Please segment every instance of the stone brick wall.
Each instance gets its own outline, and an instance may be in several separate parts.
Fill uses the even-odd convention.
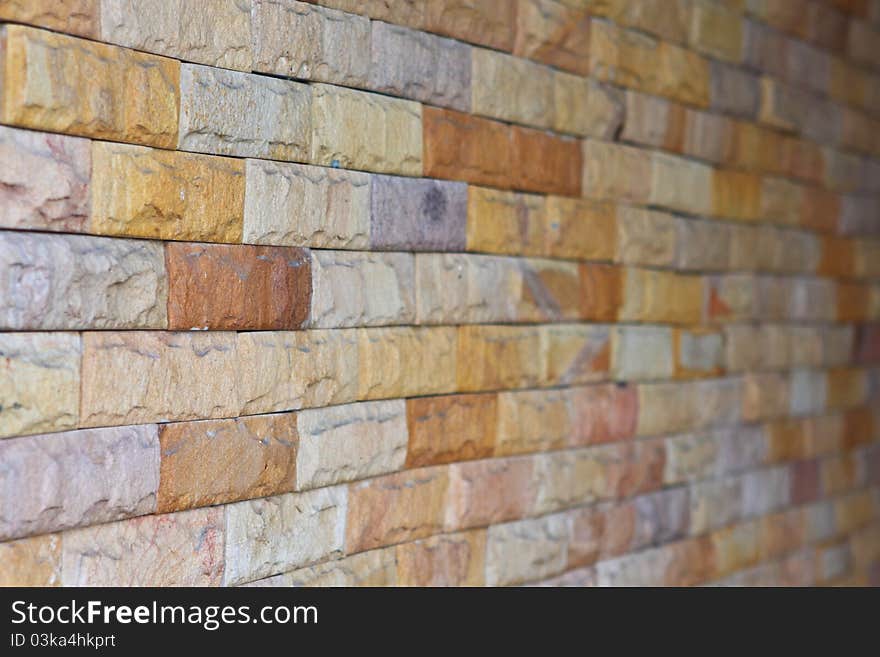
[[[880,563],[880,1],[874,0],[52,0],[0,0],[0,549],[2,584],[137,585],[879,584]]]

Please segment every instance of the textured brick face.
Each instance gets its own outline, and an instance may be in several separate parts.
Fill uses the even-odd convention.
[[[303,249],[288,247],[183,244],[169,243],[166,248],[169,288],[168,306],[169,328],[181,330],[196,328],[222,330],[271,329],[277,330],[298,328],[308,316],[311,291],[310,259]]]

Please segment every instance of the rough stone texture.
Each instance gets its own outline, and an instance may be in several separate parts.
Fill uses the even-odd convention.
[[[635,433],[639,413],[638,406],[638,394],[635,386],[617,383],[574,388],[569,391],[570,405],[574,420],[573,424],[574,432],[570,439],[571,445],[583,445],[623,440],[632,437]]]
[[[614,232],[618,221],[615,207],[609,203],[555,196],[547,196],[546,201],[546,239],[544,253],[549,257],[609,261],[614,258],[618,239]]]
[[[81,348],[80,335],[73,333],[0,333],[0,361],[4,366],[0,375],[0,436],[12,436],[74,428],[78,423],[80,404],[80,360]]]
[[[161,465],[158,492],[158,509],[161,513],[289,492],[295,488],[298,440],[296,420],[291,413],[238,418],[231,420],[213,420],[165,424],[160,427]]]
[[[249,329],[278,330],[299,328],[308,317],[312,290],[310,255],[302,249],[293,247],[167,243],[165,252],[168,275],[168,325],[171,330],[209,329],[214,330],[245,330]]]
[[[484,586],[484,564],[486,540],[486,533],[483,529],[453,534],[446,534],[396,546],[397,572],[397,584],[401,586]]]
[[[0,469],[0,487],[4,492],[0,536],[3,540],[101,523],[154,512],[156,508],[159,450],[155,424],[143,426],[73,431],[58,434],[30,436],[0,441],[0,455],[3,465]]]
[[[554,83],[552,70],[528,60],[486,49],[473,49],[471,112],[475,114],[536,127],[551,128],[554,117]]]
[[[90,214],[89,188],[92,168],[89,143],[86,139],[22,130],[0,126],[0,202],[4,210],[0,218],[0,227],[69,232],[82,232]]]
[[[435,534],[442,529],[444,509],[448,484],[446,469],[442,467],[418,469],[368,480],[350,485],[348,491],[348,514],[345,532],[345,548],[350,553],[410,541]]]
[[[623,121],[624,108],[620,93],[613,89],[600,84],[588,78],[557,72],[554,76],[554,119],[551,127],[556,131],[581,136],[608,139],[613,137]]]
[[[543,374],[541,354],[541,333],[532,327],[486,326],[463,326],[458,329],[457,361],[468,365],[459,369],[457,379],[457,389],[464,392],[538,386]]]
[[[471,185],[468,189],[468,202],[466,228],[466,250],[502,254],[543,255],[547,249],[545,243],[546,223],[545,196],[518,193]]]
[[[124,141],[172,149],[177,144],[180,66],[178,61],[18,25],[7,25],[2,27],[3,51],[3,82],[2,121],[11,125],[96,138]]]
[[[402,27],[381,22],[373,22],[371,36],[371,60],[368,87],[373,90],[461,111],[469,111],[471,104],[471,47],[460,42]]]
[[[542,450],[559,449],[567,445],[574,433],[573,421],[574,416],[569,395],[560,390],[527,390],[498,393],[498,412],[495,456],[503,456],[537,452]]]
[[[307,324],[312,327],[333,328],[352,326],[377,326],[414,323],[416,311],[413,255],[404,253],[374,253],[331,251],[312,251],[311,256],[311,308]]]
[[[358,399],[372,399],[402,397],[453,392],[456,387],[456,329],[452,327],[399,328],[358,329],[358,372],[359,376]]]
[[[511,155],[513,163],[513,173],[512,186],[522,190],[570,196],[579,196],[581,192],[581,145],[576,139],[560,137],[543,131],[511,126]]]
[[[370,66],[370,44],[371,36],[370,21],[362,17],[291,0],[255,0],[252,12],[254,23],[254,71],[355,87],[363,87],[367,83]]]
[[[486,585],[493,586],[518,584],[531,579],[541,579],[557,574],[565,568],[567,556],[566,544],[568,539],[569,527],[565,517],[561,515],[551,515],[545,517],[518,521],[490,527],[488,531],[486,553]]]
[[[678,243],[676,231],[677,223],[673,216],[665,213],[629,206],[618,207],[617,214],[617,259],[624,264],[661,267],[670,266],[674,263]],[[687,225],[690,226],[695,222],[687,221]]]
[[[399,585],[395,548],[390,547],[360,553],[295,570],[291,572],[250,583],[245,586],[321,587],[385,587]]]
[[[549,385],[565,385],[585,383],[607,378],[611,352],[610,337],[608,327],[585,324],[564,324],[544,327],[542,337],[545,368],[543,382]]]
[[[461,180],[471,183],[506,188],[511,187],[511,175],[508,167],[512,157],[512,147],[509,127],[503,123],[448,110],[426,107],[422,109],[424,144],[424,175],[431,177]]]
[[[408,442],[406,457],[406,467],[417,467],[491,457],[495,448],[496,425],[498,418],[498,403],[495,394],[468,394],[406,399]]]
[[[620,326],[614,328],[612,342],[613,346],[611,371],[616,379],[626,381],[659,379],[670,378],[674,372],[673,333],[671,328],[659,327]]]
[[[403,469],[407,451],[407,429],[404,400],[357,403],[321,409],[303,410],[296,415],[300,439],[297,461],[297,486],[300,490],[359,480]]]
[[[513,51],[515,55],[536,60],[581,75],[586,75],[589,71],[589,34],[590,18],[585,8],[577,3],[558,2],[554,0],[534,0],[527,2],[520,2],[517,6],[517,30]]]
[[[0,586],[11,586],[47,587],[60,585],[61,562],[60,553],[60,539],[58,535],[50,534],[0,543]]]
[[[412,176],[422,174],[422,107],[419,103],[323,84],[317,84],[310,87],[312,94],[312,132],[310,161],[314,164]]]
[[[122,425],[156,421],[203,419],[236,416],[239,411],[235,354],[235,334],[219,332],[203,333],[143,332],[95,332],[83,334],[82,382],[80,426]]]
[[[344,485],[310,491],[239,502],[216,510],[225,514],[226,528],[224,585],[240,584],[284,572],[342,554],[344,546],[348,492]]]
[[[510,50],[513,44],[515,23],[515,4],[507,0],[427,0],[424,4],[424,29],[446,35],[464,41],[502,50]]]
[[[659,322],[670,323],[697,324],[701,319],[704,294],[704,281],[698,276],[691,276],[672,273],[631,268],[626,270],[624,297],[624,303],[620,312],[620,319],[628,321]]]
[[[19,22],[71,34],[92,38],[99,37],[99,0],[7,0],[0,8],[0,20]]]
[[[371,200],[370,243],[371,248],[384,250],[445,251],[464,251],[468,196],[467,185],[462,183],[388,176],[371,176],[372,194]]]
[[[244,218],[243,241],[247,243],[326,248],[363,249],[369,245],[370,225],[370,176],[364,173],[260,160],[246,160],[246,192],[244,196]]]
[[[178,149],[205,153],[284,160],[308,161],[312,146],[312,88],[304,84],[241,72],[183,63],[180,73],[180,132],[176,145]],[[255,107],[261,108],[258,113],[253,112]]]
[[[651,154],[647,151],[619,144],[586,139],[582,145],[583,174],[581,187],[583,195],[590,198],[620,200],[646,204],[650,201],[652,176],[652,163]]]
[[[167,283],[162,245],[157,243],[73,235],[45,235],[34,233],[0,232],[0,328],[14,330],[163,328],[167,326],[166,302]]]
[[[448,473],[449,484],[445,508],[445,526],[447,530],[456,530],[489,525],[520,518],[531,510],[535,495],[532,483],[533,471],[533,461],[527,457],[510,457],[505,458],[456,463],[449,466]]]
[[[142,517],[70,531],[63,535],[61,550],[61,579],[64,586],[216,586],[221,583],[224,567],[223,552],[224,534],[223,509],[217,507],[192,510],[180,513]]]
[[[250,3],[239,0],[122,0],[99,0],[101,7],[100,22],[101,40],[123,46],[216,67],[250,71],[253,62],[251,14]]]
[[[240,242],[242,236],[244,184],[244,168],[240,160],[145,148],[131,145],[94,142],[92,146],[92,211],[88,231],[104,235],[212,242]]]

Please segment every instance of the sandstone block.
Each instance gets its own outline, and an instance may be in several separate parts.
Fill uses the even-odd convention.
[[[170,330],[189,330],[193,329],[232,330],[263,329],[271,330],[294,329],[300,327],[308,317],[311,301],[312,284],[309,254],[302,249],[294,247],[168,243],[165,249],[169,283],[168,304],[168,322]]]
[[[502,50],[509,51],[513,45],[515,26],[515,4],[509,0],[428,0],[424,4],[424,29],[464,41]]]
[[[473,49],[471,112],[475,114],[506,121],[544,128],[551,128],[554,117],[554,82],[552,69],[522,58],[486,49]]]
[[[215,510],[225,514],[226,528],[224,585],[235,585],[284,572],[343,554],[348,496],[346,486],[333,487],[234,503]]]
[[[375,249],[429,251],[460,251],[464,249],[468,190],[464,183],[376,175],[371,177],[372,188],[370,230],[370,246]]]
[[[88,231],[106,235],[209,242],[240,242],[242,233],[244,188],[244,168],[240,160],[145,148],[131,145],[94,142],[92,146],[92,213]]]
[[[671,378],[674,372],[673,330],[667,327],[640,326],[619,326],[612,329],[612,345],[611,370],[615,380],[630,381]]]
[[[50,329],[76,329],[165,328],[167,324],[166,304],[167,282],[162,245],[158,243],[74,235],[47,235],[36,233],[0,232],[0,270],[6,274],[0,278],[0,328],[15,330]]]
[[[257,0],[252,10],[254,25],[254,71],[355,87],[363,87],[367,82],[370,65],[370,22],[367,18],[291,0]]]
[[[573,417],[574,433],[570,441],[573,446],[624,440],[635,435],[639,411],[638,407],[639,399],[635,386],[617,383],[573,388],[568,391]]]
[[[0,411],[0,436],[30,434],[74,428],[78,423],[80,404],[79,397],[81,348],[80,335],[73,333],[2,333],[0,337],[0,355],[5,365],[0,380],[0,397],[2,404]]]
[[[742,17],[733,10],[708,2],[698,2],[693,5],[691,16],[691,23],[688,41],[693,48],[700,52],[725,61],[740,62],[743,56],[744,38]]]
[[[582,146],[583,175],[582,180],[582,194],[588,198],[622,200],[637,203],[648,203],[651,196],[652,166],[651,153],[646,150],[609,142],[604,142],[586,139]]]
[[[569,258],[583,260],[613,260],[617,247],[616,229],[618,221],[615,206],[609,203],[555,196],[546,196],[545,218],[546,222],[544,255],[556,258]]]
[[[630,268],[626,270],[624,296],[624,302],[619,315],[622,320],[633,321],[693,324],[699,323],[702,316],[704,292],[704,282],[700,276],[684,275],[668,272]]]
[[[725,370],[724,349],[724,333],[711,329],[687,329],[679,328],[674,330],[673,342],[675,358],[675,375],[679,378],[703,377],[720,375]]]
[[[61,577],[60,536],[50,534],[0,543],[0,583],[4,586],[59,586]]]
[[[471,106],[471,47],[462,43],[404,27],[376,21],[372,24],[371,45],[370,71],[368,85],[372,90],[461,111],[469,111]]]
[[[247,586],[319,587],[333,586],[338,587],[379,587],[395,586],[398,584],[395,548],[391,547],[368,551],[302,568],[247,584]]]
[[[224,539],[223,508],[204,508],[172,514],[141,517],[70,531],[63,535],[61,551],[62,572],[61,581],[64,586],[217,586],[221,583],[224,567],[223,549]]]
[[[623,122],[624,110],[621,94],[613,89],[587,78],[560,72],[554,73],[553,101],[554,113],[552,127],[556,132],[568,133],[580,136],[607,139],[612,138]]]
[[[652,157],[652,166],[650,204],[670,209],[695,214],[709,214],[711,210],[712,191],[711,186],[713,169],[708,165],[665,153],[655,153]]]
[[[537,386],[542,379],[543,371],[541,355],[541,333],[534,327],[493,326],[463,326],[458,329],[457,361],[467,365],[459,369],[457,380],[457,389],[464,392]]]
[[[516,584],[532,579],[541,579],[561,572],[566,564],[569,528],[565,517],[561,515],[552,515],[539,518],[518,521],[490,527],[487,535],[486,558],[486,585],[493,586]]]
[[[445,534],[396,546],[398,584],[402,586],[484,586],[484,569],[486,533],[483,529],[453,534]]]
[[[300,442],[297,460],[297,487],[301,490],[368,478],[402,469],[406,458],[408,438],[404,400],[359,403],[300,411],[297,415]]]
[[[309,161],[314,164],[412,176],[422,174],[422,108],[419,103],[328,85],[318,84],[312,86],[312,146]]]
[[[438,533],[443,528],[443,517],[448,483],[446,469],[442,467],[416,469],[381,477],[350,485],[348,495],[348,513],[345,546],[348,553],[414,540]]]
[[[57,31],[86,37],[97,38],[99,31],[99,0],[9,0],[0,7],[0,20],[17,22],[35,25]]]
[[[495,456],[505,456],[536,452],[553,449],[561,449],[569,443],[574,432],[574,418],[569,397],[563,390],[525,390],[519,391],[498,393],[497,425],[495,443]]]
[[[0,455],[3,461],[2,488],[16,493],[4,496],[0,534],[3,540],[106,522],[155,512],[158,483],[159,447],[155,425],[73,431],[50,435],[40,435],[0,441]]]
[[[180,134],[176,146],[182,150],[223,155],[285,160],[308,160],[312,146],[312,88],[305,84],[246,73],[192,64],[183,64],[180,73]],[[253,111],[255,107],[261,108],[258,114]]]
[[[212,420],[165,424],[160,427],[161,463],[158,493],[158,509],[161,513],[274,495],[294,490],[298,440],[295,418],[290,414],[245,417],[229,420]]]
[[[396,328],[358,329],[358,370],[359,376],[358,399],[371,399],[405,397],[454,392],[456,385],[456,338],[456,327],[394,327]]]
[[[513,51],[515,55],[531,59],[581,75],[586,75],[589,71],[589,40],[590,18],[585,8],[576,3],[557,2],[553,0],[534,0],[518,3],[516,37]]]
[[[557,326],[545,326],[542,330],[543,351],[545,368],[543,382],[550,385],[564,385],[585,383],[607,378],[610,369],[611,351],[611,340],[609,327],[586,324],[562,324]]]
[[[129,0],[101,0],[100,37],[102,41],[179,59],[222,68],[250,71],[252,66],[252,25],[250,5],[232,0],[143,0],[136,2]]]
[[[623,283],[625,275],[625,269],[611,265],[588,263],[583,263],[580,268],[581,278],[581,288],[583,296],[582,307],[582,317],[587,320],[600,321],[615,321],[623,302]]]
[[[512,192],[471,185],[468,189],[468,199],[466,229],[466,250],[481,252],[517,255],[544,255],[546,250],[545,243],[546,224],[545,211],[546,202],[543,196]]]
[[[260,160],[246,160],[246,192],[244,198],[244,218],[243,241],[247,243],[330,248],[363,249],[369,245],[370,223],[370,176],[364,173],[289,163],[283,163]]]
[[[0,224],[3,228],[21,228],[68,232],[82,232],[90,214],[90,196],[91,162],[89,142],[85,139],[23,130],[0,126],[0,201],[4,209]]]
[[[498,400],[494,394],[465,394],[444,396],[412,398],[406,400],[407,427],[409,439],[406,458],[406,467],[416,467],[491,457],[495,449],[496,429],[498,418]]]
[[[547,132],[515,126],[511,126],[511,153],[513,165],[513,174],[512,185],[517,189],[570,196],[579,196],[581,192],[582,157],[580,143],[572,138],[560,137]]]
[[[605,497],[608,485],[606,469],[596,449],[579,449],[573,450],[547,452],[539,454],[534,458],[535,486],[533,513],[542,514],[594,502]]]
[[[528,457],[512,457],[451,464],[448,469],[448,488],[445,509],[445,527],[448,531],[489,525],[516,519],[528,514],[533,504],[535,492],[532,482],[533,472],[533,460]]]
[[[4,49],[3,56],[4,79],[2,118],[4,123],[32,129],[64,133],[102,139],[125,141],[172,149],[177,145],[180,65],[177,61],[91,41],[17,25],[3,26]]]
[[[631,206],[622,206],[617,209],[617,259],[620,263],[647,266],[670,266],[674,263],[677,247],[676,219],[671,215],[664,213]]]

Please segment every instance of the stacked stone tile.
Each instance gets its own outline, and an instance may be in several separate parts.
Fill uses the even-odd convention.
[[[216,0],[13,0],[0,3],[0,582],[5,584],[142,585],[879,584],[880,569],[880,0]]]

